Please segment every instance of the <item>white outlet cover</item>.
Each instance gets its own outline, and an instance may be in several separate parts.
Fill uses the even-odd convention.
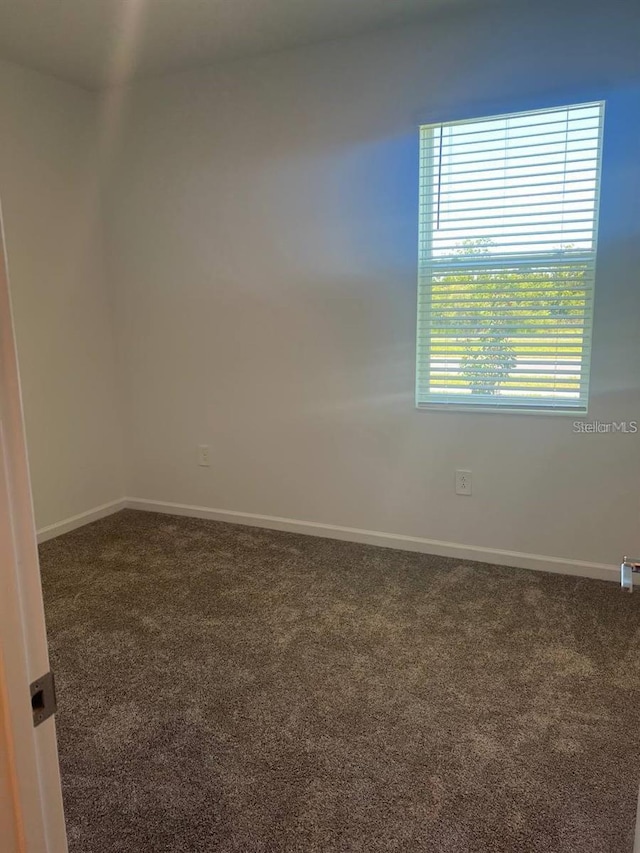
[[[457,495],[469,496],[472,495],[472,473],[470,470],[462,469],[458,469],[455,473],[455,491]]]

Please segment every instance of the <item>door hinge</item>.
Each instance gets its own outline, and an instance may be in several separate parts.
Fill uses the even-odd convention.
[[[31,701],[34,727],[38,726],[57,712],[57,704],[55,686],[54,673],[50,671],[30,684]]]
[[[633,576],[634,573],[640,573],[640,559],[635,559],[625,556],[621,565],[621,587],[630,591],[628,592],[633,592],[634,585]]]

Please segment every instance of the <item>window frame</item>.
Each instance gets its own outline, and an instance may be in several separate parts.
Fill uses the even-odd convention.
[[[420,155],[422,147],[421,135],[424,128],[467,123],[504,117],[536,113],[590,105],[599,105],[601,110],[597,146],[597,162],[594,207],[594,234],[593,247],[589,252],[593,257],[593,281],[589,314],[590,345],[586,371],[586,392],[583,406],[564,406],[535,405],[535,398],[529,398],[522,406],[514,405],[512,401],[487,405],[465,403],[464,399],[457,399],[452,395],[451,401],[420,401],[420,375],[418,351],[425,339],[420,336],[421,326],[418,312],[416,319],[416,347],[415,362],[414,406],[419,411],[459,413],[536,415],[540,416],[584,418],[588,415],[591,396],[591,376],[593,348],[595,296],[597,285],[598,249],[604,154],[604,134],[607,97],[605,92],[573,92],[560,97],[553,97],[543,100],[527,100],[517,103],[489,102],[443,117],[442,113],[416,116],[418,145],[418,228],[419,244],[424,241],[422,202],[424,177]],[[423,298],[421,279],[423,263],[421,248],[418,257],[417,311],[429,305],[429,301]],[[553,251],[546,256],[540,255],[541,260],[552,260]],[[435,195],[435,182],[429,197],[432,203]],[[433,229],[429,230],[428,240],[432,240]],[[429,359],[429,349],[423,358]],[[518,261],[518,255],[514,252],[514,260]],[[429,337],[428,346],[432,343]]]

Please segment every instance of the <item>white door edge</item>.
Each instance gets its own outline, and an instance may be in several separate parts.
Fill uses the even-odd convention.
[[[67,853],[55,727],[53,717],[34,729],[29,685],[48,671],[49,663],[39,567],[14,336],[4,240],[0,213],[0,657],[0,686],[6,707],[6,733],[13,770],[13,786],[20,853]]]

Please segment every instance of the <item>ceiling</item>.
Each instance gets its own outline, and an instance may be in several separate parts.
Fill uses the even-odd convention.
[[[0,0],[0,57],[26,65],[89,88],[98,88],[139,75],[153,75],[355,34],[388,25],[407,23],[446,7],[461,5],[472,0]]]

